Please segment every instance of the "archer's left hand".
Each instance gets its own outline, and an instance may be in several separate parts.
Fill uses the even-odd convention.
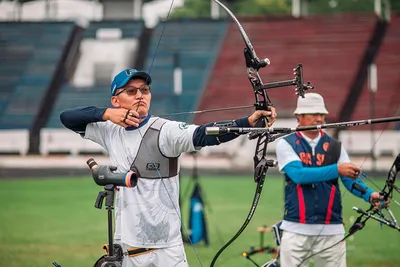
[[[383,196],[378,193],[380,192],[373,192],[370,197],[370,202],[374,207],[377,210],[382,209],[380,208],[387,207],[389,205],[390,201],[391,200],[388,200],[383,203],[382,202],[383,200]],[[381,207],[382,203],[383,204],[383,206]]]
[[[267,125],[269,128],[275,122],[277,115],[276,110],[274,107],[270,107],[271,110],[270,111],[262,110],[256,110],[248,119],[249,124],[253,127],[255,123],[259,118],[263,117],[267,117],[268,122]]]

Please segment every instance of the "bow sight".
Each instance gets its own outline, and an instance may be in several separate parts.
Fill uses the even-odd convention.
[[[290,86],[295,86],[296,95],[303,97],[304,97],[305,91],[309,89],[315,89],[313,88],[315,87],[311,86],[311,82],[306,82],[308,83],[304,84],[303,73],[303,69],[302,71],[303,65],[299,63],[297,67],[293,69],[294,79],[268,83],[256,85],[254,89],[258,91],[259,90],[266,90],[270,89],[275,88]]]

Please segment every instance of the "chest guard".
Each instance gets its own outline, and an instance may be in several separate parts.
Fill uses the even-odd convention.
[[[138,174],[138,177],[148,179],[155,179],[168,178],[176,176],[179,172],[178,157],[172,158],[167,157],[162,154],[159,148],[159,137],[160,131],[163,126],[168,120],[160,118],[158,118],[151,124],[145,133],[142,140],[137,154],[130,168],[130,169]]]

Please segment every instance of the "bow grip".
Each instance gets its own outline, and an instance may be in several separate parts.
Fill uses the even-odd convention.
[[[253,126],[253,127],[260,128],[265,128],[267,125],[268,121],[267,117],[265,117],[263,116],[256,120]],[[251,140],[252,140],[258,137],[259,134],[255,132],[252,132],[248,134],[248,139]],[[267,106],[265,109],[265,110],[270,111],[270,106]],[[256,107],[256,110],[260,110],[262,109],[257,109]]]

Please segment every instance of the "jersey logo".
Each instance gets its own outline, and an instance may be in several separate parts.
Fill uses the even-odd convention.
[[[183,122],[179,124],[179,127],[181,130],[186,129],[190,126],[185,122]]]
[[[155,171],[159,170],[160,168],[160,163],[147,163],[146,166],[146,170]]]

